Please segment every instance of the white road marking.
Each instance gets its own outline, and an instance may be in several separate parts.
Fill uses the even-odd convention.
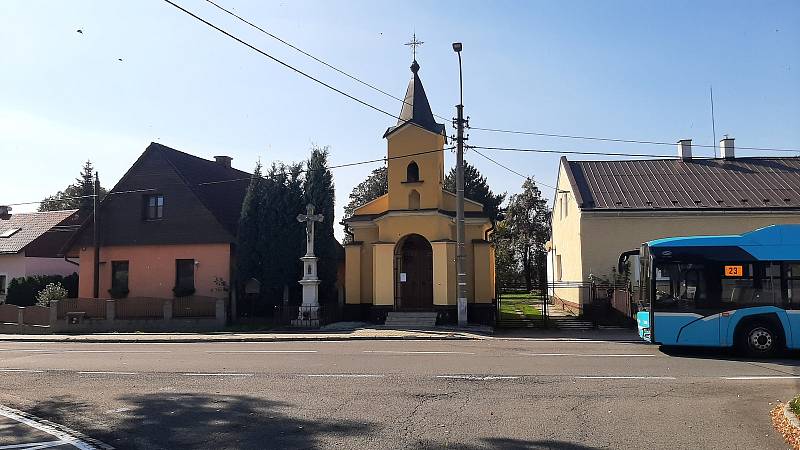
[[[722,379],[727,380],[771,380],[776,379],[774,380],[787,379],[800,379],[800,375],[793,375],[789,376],[740,376],[726,377],[722,377]]]
[[[520,341],[547,342],[581,343],[591,343],[614,344],[647,344],[646,342],[640,339],[638,340],[634,339],[626,340],[601,340],[577,338],[532,338],[520,337],[516,338],[508,337],[500,337],[496,338],[491,338],[497,340]]]
[[[206,353],[223,354],[253,353],[317,353],[317,350],[213,350],[211,351],[206,351]]]
[[[520,353],[520,355],[531,356],[554,357],[568,356],[575,357],[654,357],[657,355],[651,354],[595,354],[573,353]]]
[[[68,444],[70,443],[60,440],[54,441],[46,441],[32,442],[21,444],[16,444],[6,445],[0,446],[0,450],[8,450],[12,449],[25,450],[34,450],[49,448],[62,445]]]
[[[80,371],[77,373],[81,374],[92,375],[98,374],[96,375],[136,375],[139,373],[135,372],[131,372],[111,371]]]
[[[184,373],[181,375],[188,376],[227,376],[246,377],[253,376],[253,373]]]
[[[49,349],[0,349],[0,352],[15,352],[38,353],[140,353],[147,354],[168,353],[172,353],[172,351],[166,350],[161,351],[157,350],[71,350]]]
[[[504,380],[508,380],[519,379],[519,376],[487,376],[465,375],[437,375],[436,378],[445,379],[457,379],[468,380],[481,381]]]
[[[41,373],[45,372],[44,370],[24,369],[4,368],[0,370],[0,372],[14,372],[33,373]]]
[[[388,354],[451,354],[472,355],[476,354],[473,352],[449,351],[402,351],[380,350],[366,350],[362,352],[365,353]]]
[[[153,350],[92,350],[65,350],[61,351],[57,351],[55,352],[74,353],[138,353],[149,354],[168,353],[172,353],[172,351],[166,350],[159,350],[161,351]]]
[[[385,376],[382,374],[298,374],[298,376],[303,377],[319,377],[321,378],[326,377],[336,377],[359,378],[381,378]]]
[[[618,379],[622,380],[627,379],[656,380],[676,380],[676,377],[662,376],[577,376],[574,378],[581,379]]]
[[[42,421],[30,415],[17,410],[0,405],[0,415],[48,434],[60,440],[65,444],[69,444],[80,450],[95,450],[102,448],[112,450],[113,447],[95,440],[98,446],[91,444],[82,438],[77,437],[78,433],[70,431],[63,431],[64,427],[57,428],[48,422]],[[35,448],[47,448],[45,447],[32,447]]]

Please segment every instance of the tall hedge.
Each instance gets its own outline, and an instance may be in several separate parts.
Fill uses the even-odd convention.
[[[6,303],[24,307],[35,305],[37,301],[36,297],[40,291],[44,289],[49,283],[59,283],[68,291],[68,298],[76,298],[78,295],[78,282],[79,278],[77,273],[68,276],[54,275],[40,275],[16,278],[12,279],[8,286],[7,292]]]

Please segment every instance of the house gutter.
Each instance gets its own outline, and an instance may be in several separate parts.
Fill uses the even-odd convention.
[[[71,264],[78,266],[80,266],[80,263],[69,259],[69,257],[65,255],[63,260]]]

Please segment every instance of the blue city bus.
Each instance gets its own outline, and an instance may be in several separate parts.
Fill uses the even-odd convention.
[[[667,346],[734,347],[752,356],[767,356],[783,349],[800,349],[800,225],[773,225],[739,235],[678,237],[654,240],[643,244],[638,252],[640,269],[637,319],[639,334],[646,341]]]

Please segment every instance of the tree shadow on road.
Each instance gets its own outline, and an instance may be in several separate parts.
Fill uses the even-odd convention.
[[[214,395],[171,392],[167,393],[121,396],[117,400],[127,406],[107,411],[64,395],[38,404],[29,413],[75,428],[88,435],[121,449],[134,448],[158,449],[195,448],[234,448],[238,449],[259,448],[317,448],[324,445],[323,441],[337,441],[371,433],[373,424],[336,419],[309,420],[290,416],[285,412],[294,405],[242,395]]]
[[[598,447],[592,447],[577,443],[555,440],[527,440],[504,438],[484,438],[473,444],[467,445],[427,441],[418,443],[417,448],[421,449],[440,448],[456,448],[460,450],[566,450],[598,450]]]

